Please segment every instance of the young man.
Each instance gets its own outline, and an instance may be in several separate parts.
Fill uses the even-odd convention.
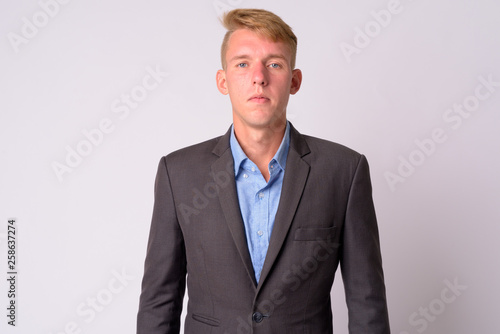
[[[187,278],[189,300],[185,328],[185,334],[213,334],[250,333],[261,334],[297,333],[320,334],[332,333],[332,316],[330,294],[336,270],[340,262],[349,313],[349,332],[355,334],[389,334],[389,328],[377,224],[372,199],[368,165],[365,157],[341,145],[300,134],[285,118],[289,96],[299,90],[302,78],[301,70],[295,68],[297,40],[290,27],[274,14],[263,10],[238,9],[225,14],[223,22],[228,31],[224,39],[221,53],[223,70],[217,72],[217,87],[221,93],[229,95],[232,104],[233,124],[225,135],[172,153],[160,160],[155,187],[155,201],[141,294],[137,328],[139,334],[180,333],[180,317]]]

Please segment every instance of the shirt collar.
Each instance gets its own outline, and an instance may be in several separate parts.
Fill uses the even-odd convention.
[[[236,176],[240,169],[241,164],[248,158],[242,149],[235,136],[234,131],[234,125],[231,126],[230,146],[233,157],[234,163],[234,170]],[[287,123],[285,133],[281,143],[277,151],[271,161],[275,160],[284,171],[286,165],[286,161],[289,149],[290,139],[290,124],[287,120]]]

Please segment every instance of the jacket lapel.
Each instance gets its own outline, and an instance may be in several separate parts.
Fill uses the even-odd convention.
[[[301,158],[310,152],[309,147],[300,133],[291,125],[290,134],[290,144],[282,187],[280,200],[268,249],[257,289],[260,289],[267,277],[283,245],[285,239],[288,232],[308,177],[310,166]]]
[[[244,224],[241,216],[236,187],[234,169],[234,162],[230,148],[229,142],[230,134],[230,129],[225,135],[220,138],[217,144],[212,152],[219,157],[212,165],[211,169],[213,174],[214,180],[217,185],[218,175],[223,175],[227,176],[229,180],[227,184],[219,185],[219,196],[218,196],[223,213],[240,256],[249,276],[255,287],[257,286],[254,271],[249,252],[244,228]]]

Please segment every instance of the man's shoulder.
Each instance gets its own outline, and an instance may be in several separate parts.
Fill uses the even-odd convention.
[[[306,142],[312,154],[318,154],[325,157],[341,157],[349,159],[359,160],[362,154],[358,152],[351,148],[339,143],[325,139],[309,135],[303,134],[302,136]]]
[[[302,159],[310,165],[315,167],[316,170],[323,171],[327,170],[336,175],[345,175],[346,179],[355,172],[361,163],[366,163],[366,159],[364,155],[342,144],[332,141],[304,134],[302,137],[309,149],[308,153],[302,156]]]
[[[348,147],[333,141],[306,134],[299,132],[291,123],[291,148],[295,149],[301,156],[311,155],[332,156],[348,156],[357,159],[362,155]]]
[[[208,159],[212,159],[216,157],[213,152],[214,149],[224,136],[221,135],[202,142],[178,149],[168,154],[164,157],[168,163],[172,164],[179,163],[185,164],[194,163],[199,163]]]
[[[340,153],[351,155],[359,155],[360,153],[351,148],[337,142],[305,134],[302,134],[303,137],[311,148],[312,149],[317,148],[315,149],[320,149],[332,151],[337,151]]]

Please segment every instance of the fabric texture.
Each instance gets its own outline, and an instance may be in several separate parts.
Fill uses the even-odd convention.
[[[225,334],[236,333],[271,334],[329,334],[333,332],[330,294],[336,271],[340,264],[348,309],[350,334],[390,334],[377,223],[372,198],[372,192],[368,163],[364,156],[341,145],[301,134],[290,125],[290,143],[279,203],[267,252],[258,284],[255,275],[237,195],[233,157],[230,147],[230,130],[223,136],[171,153],[160,160],[155,185],[155,199],[142,285],[137,323],[137,334],[178,334],[180,329],[180,318],[186,285],[189,298],[184,330],[185,334]]]

